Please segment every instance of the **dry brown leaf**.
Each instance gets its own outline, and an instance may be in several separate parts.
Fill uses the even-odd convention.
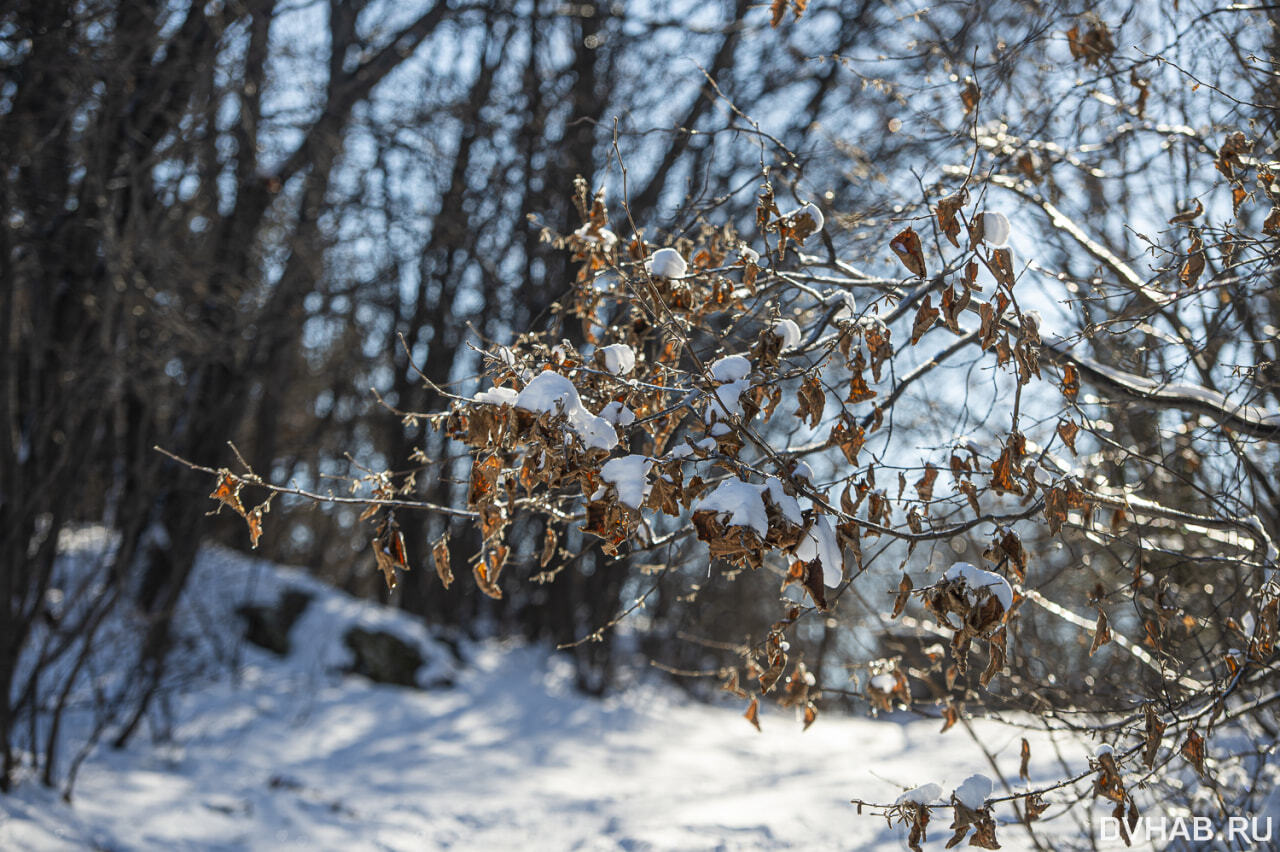
[[[1203,204],[1196,198],[1192,207],[1184,211],[1180,212],[1169,220],[1169,224],[1187,224],[1193,222],[1203,214]]]
[[[1067,399],[1074,400],[1078,395],[1080,388],[1080,384],[1079,375],[1074,365],[1070,364],[1066,364],[1063,369],[1063,378],[1060,386],[1063,394]]]
[[[1153,705],[1149,703],[1144,706],[1145,722],[1145,742],[1143,750],[1143,761],[1149,769],[1153,767],[1162,741],[1162,737],[1167,724],[1161,721]]]
[[[487,556],[486,559],[477,563],[473,570],[473,576],[478,588],[487,596],[494,599],[502,599],[503,595],[501,590],[495,583],[491,576],[487,563]]]
[[[1240,207],[1249,196],[1249,193],[1241,187],[1235,186],[1232,190],[1233,216],[1237,216]]]
[[[218,475],[215,490],[208,496],[229,507],[239,515],[244,516],[245,512],[239,495],[243,484],[234,478],[229,471],[223,470]]]
[[[966,77],[965,84],[961,93],[961,99],[964,109],[965,115],[971,114],[977,107],[980,101],[981,93],[978,86],[972,77]]]
[[[1097,620],[1094,631],[1094,636],[1090,651],[1090,657],[1094,656],[1098,649],[1112,640],[1112,634],[1109,627],[1109,621],[1103,610],[1099,607]]]
[[[927,293],[916,314],[913,324],[910,342],[914,345],[929,330],[940,315],[940,311],[932,306],[931,298]]]
[[[913,583],[909,575],[904,572],[900,581],[893,609],[892,618],[896,619],[902,612],[909,598],[910,594],[913,589]]]
[[[999,283],[1012,288],[1015,283],[1015,276],[1010,248],[997,248],[991,251],[991,267],[993,275]]]
[[[1205,743],[1204,738],[1192,727],[1179,753],[1195,768],[1197,773],[1203,777],[1204,773],[1204,763],[1206,756]]]
[[[938,475],[938,468],[931,463],[927,463],[925,467],[925,471],[921,478],[914,485],[919,500],[923,503],[928,503],[932,500],[934,484]]]
[[[1237,131],[1229,133],[1217,152],[1215,159],[1215,167],[1229,180],[1236,180],[1236,170],[1245,168],[1240,155],[1249,152],[1252,148],[1252,142],[1246,138],[1243,132]]]
[[[1179,275],[1180,280],[1185,287],[1194,287],[1203,273],[1206,265],[1206,260],[1201,237],[1198,229],[1192,228],[1191,233],[1191,246],[1188,256],[1181,269]]]
[[[1263,232],[1269,235],[1276,236],[1280,236],[1280,207],[1273,207],[1264,222],[1262,228]]]
[[[759,709],[759,699],[753,696],[744,716],[755,728],[758,732],[762,730],[758,719]]]
[[[1073,421],[1068,419],[1060,423],[1057,428],[1057,432],[1062,441],[1069,449],[1074,456],[1076,453],[1075,442],[1079,427]]]
[[[798,395],[799,405],[797,412],[802,420],[807,421],[810,428],[816,427],[821,420],[826,401],[825,393],[819,378],[814,375],[801,384]]]
[[[956,218],[957,214],[968,201],[968,193],[966,189],[961,190],[940,200],[935,207],[935,213],[940,227],[947,238],[954,246],[959,247],[958,238],[961,228]]]
[[[452,584],[454,577],[450,565],[449,537],[447,531],[433,544],[432,553],[434,567],[438,577],[446,589]]]
[[[251,548],[256,549],[263,532],[262,521],[262,516],[269,508],[268,504],[264,503],[259,505],[245,514],[245,518],[249,531],[251,542]]]
[[[558,545],[558,535],[555,527],[548,523],[545,530],[543,547],[540,559],[540,567],[545,568],[552,560],[556,552]]]
[[[942,710],[942,715],[944,720],[944,724],[939,733],[944,733],[959,721],[959,713],[956,707],[949,701]]]
[[[920,238],[912,228],[908,227],[895,236],[890,242],[890,248],[909,271],[922,278],[926,276],[926,268]]]
[[[804,572],[802,584],[820,611],[828,611],[828,606],[825,594],[824,569],[820,558],[816,558],[808,562],[802,563]],[[839,566],[833,566],[834,570]]]

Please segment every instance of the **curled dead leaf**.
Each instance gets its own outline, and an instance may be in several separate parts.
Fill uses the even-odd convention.
[[[920,238],[912,228],[908,227],[893,238],[890,242],[890,248],[911,273],[922,278],[926,276],[926,268]]]

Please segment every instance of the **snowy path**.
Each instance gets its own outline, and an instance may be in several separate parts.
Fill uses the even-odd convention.
[[[893,798],[905,787],[933,780],[954,785],[986,765],[960,729],[939,738],[934,721],[899,723],[824,717],[806,733],[788,714],[762,712],[763,733],[756,734],[734,708],[681,703],[676,694],[649,690],[600,703],[574,694],[546,658],[533,650],[488,648],[455,689],[425,692],[372,685],[354,677],[323,684],[267,667],[249,673],[250,682],[188,696],[178,710],[177,746],[135,745],[123,753],[102,752],[86,766],[69,810],[30,784],[2,805],[0,848],[143,850],[320,849],[471,850],[528,849],[640,850],[645,849],[900,849],[899,830],[872,816],[858,817],[848,801],[855,794]],[[1016,776],[1018,740],[1012,730],[990,736],[1008,773]],[[1003,847],[1016,850],[1026,841],[1016,825],[1001,829]],[[930,847],[949,836],[940,813]]]
[[[338,624],[372,620],[391,626],[400,614],[323,589],[299,574],[278,569],[255,580],[260,596],[269,600],[282,585],[307,585],[319,596],[297,629],[297,654],[283,660],[248,646],[239,684],[224,677],[172,697],[172,741],[155,745],[144,733],[122,752],[101,749],[84,765],[71,808],[31,781],[0,801],[0,850],[712,850],[837,850],[905,848],[903,830],[871,815],[857,816],[851,797],[891,802],[906,788],[937,781],[946,793],[974,772],[992,773],[960,725],[940,736],[936,720],[897,722],[823,715],[808,732],[787,712],[765,705],[759,734],[741,717],[743,701],[711,706],[694,704],[672,686],[655,681],[601,702],[573,693],[567,662],[530,647],[472,646],[454,687],[420,690],[384,686],[332,673]],[[978,723],[1006,778],[1016,779],[1021,731]],[[203,606],[228,608],[214,590],[236,589],[235,565],[222,558],[215,585],[201,589]],[[1058,776],[1051,747],[1033,737],[1033,780]],[[935,813],[926,850],[944,847],[950,813]],[[1026,834],[1018,825],[1003,825],[998,834],[1005,850],[1027,848]],[[1077,745],[1066,750],[1073,765],[1082,766],[1087,750]],[[1078,838],[1074,822],[1058,820],[1055,828]]]

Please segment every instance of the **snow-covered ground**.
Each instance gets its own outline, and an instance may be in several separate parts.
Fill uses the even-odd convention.
[[[823,716],[807,731],[787,712],[764,706],[759,734],[742,718],[743,702],[699,705],[655,677],[604,701],[576,694],[567,662],[544,649],[497,643],[463,646],[461,666],[415,622],[394,611],[347,597],[294,572],[214,549],[201,558],[195,585],[207,647],[227,649],[237,637],[208,635],[238,623],[226,615],[243,599],[273,600],[282,588],[300,588],[316,596],[292,634],[295,653],[283,659],[248,644],[237,647],[237,673],[192,678],[167,701],[172,736],[158,743],[144,732],[124,751],[101,748],[84,764],[71,806],[31,780],[0,801],[0,850],[313,850],[500,850],[905,849],[905,829],[856,811],[850,798],[892,802],[906,789],[936,781],[946,795],[974,772],[995,773],[960,725],[940,736],[937,721]],[[429,660],[418,680],[436,686],[419,689],[380,685],[339,672],[345,652],[338,637],[353,622],[391,630],[423,649]],[[979,721],[977,727],[1006,779],[1017,781],[1021,731]],[[1057,777],[1063,769],[1044,739],[1032,736],[1033,780]],[[949,812],[936,811],[927,848],[941,849],[948,837]],[[1004,849],[1031,848],[1024,830],[1005,823],[998,834]],[[1082,830],[1068,818],[1054,821],[1055,830],[1078,840]],[[1082,768],[1089,750],[1079,746],[1064,753],[1073,768]],[[1003,823],[1012,812],[996,809]]]

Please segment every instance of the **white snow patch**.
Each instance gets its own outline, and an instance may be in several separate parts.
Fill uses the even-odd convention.
[[[618,439],[613,426],[605,419],[592,414],[583,406],[577,388],[565,377],[552,371],[542,371],[519,394],[515,404],[522,409],[539,413],[565,414],[570,426],[578,435],[584,445],[589,448],[609,450],[617,445]]]
[[[884,693],[892,693],[897,686],[897,679],[891,674],[884,673],[873,676],[870,680],[870,686],[877,691]]]
[[[1011,225],[1006,215],[997,211],[986,211],[982,214],[983,230],[983,241],[995,247],[1001,247],[1006,246],[1011,235]]]
[[[768,519],[763,497],[766,486],[748,483],[735,478],[731,478],[720,483],[716,489],[700,498],[695,506],[695,510],[708,510],[729,515],[728,525],[749,527],[763,539],[767,535]]]
[[[601,478],[614,486],[620,502],[634,509],[638,509],[647,497],[652,487],[647,477],[653,463],[648,457],[640,455],[630,455],[611,459],[601,468]]]
[[[856,811],[849,798],[891,803],[904,789],[885,775],[913,779],[963,778],[987,760],[977,744],[939,732],[936,719],[849,717],[832,705],[808,731],[770,701],[760,706],[761,734],[741,719],[742,701],[696,702],[664,680],[644,679],[601,699],[576,693],[566,656],[512,642],[460,643],[461,664],[419,621],[401,610],[347,596],[305,574],[216,547],[202,550],[174,623],[186,641],[165,687],[165,741],[142,734],[121,751],[99,745],[83,764],[70,806],[21,770],[14,790],[0,798],[0,849],[78,852],[82,850],[352,850],[638,849],[660,852],[720,848],[751,852],[903,849],[907,829]],[[340,673],[350,659],[341,637],[352,623],[390,630],[419,649],[428,660],[418,682],[443,681],[422,691],[383,685]],[[233,613],[242,602],[274,603],[286,587],[316,595],[291,634],[293,653],[283,659],[243,641],[243,624]],[[1034,779],[1060,777],[1053,742],[1063,745],[1072,772],[1083,772],[1092,744],[1070,734],[1028,730]],[[91,694],[83,712],[71,711],[63,728],[66,759],[96,724]],[[1067,849],[1081,840],[1073,819],[1044,822],[1041,844]],[[126,678],[130,670],[115,644],[102,642],[94,676]],[[1000,742],[1010,730],[994,720],[973,719],[979,742]],[[58,559],[100,565],[101,537]],[[1034,849],[1025,837],[1011,831],[1000,839],[1007,852]],[[624,660],[619,670],[644,672],[646,659]],[[1273,794],[1263,812],[1276,814],[1280,796]],[[928,784],[907,795],[928,800]],[[1075,812],[1090,817],[1087,799]]]
[[[941,798],[942,792],[941,786],[935,783],[928,783],[902,793],[896,800],[894,804],[902,804],[908,802],[924,805],[934,804]]]
[[[625,427],[634,422],[636,418],[634,412],[626,406],[620,402],[614,401],[607,404],[601,411],[599,416],[616,427],[618,426]]]
[[[812,217],[816,226],[814,232],[815,234],[823,230],[825,224],[825,220],[823,215],[819,208],[814,204],[810,202],[784,215],[782,218],[788,220],[794,220],[804,213]]]
[[[646,262],[646,268],[652,275],[661,277],[672,278],[683,277],[687,272],[687,263],[677,250],[670,248],[663,248],[656,251]]]
[[[744,379],[751,373],[751,363],[746,357],[739,355],[726,355],[713,362],[710,366],[710,372],[713,379],[719,382],[732,382]]]
[[[515,405],[519,394],[514,389],[503,387],[496,387],[488,390],[479,392],[474,395],[473,400],[477,402],[498,405]]]
[[[609,229],[605,228],[600,228],[594,231],[595,226],[591,223],[587,223],[575,231],[573,235],[584,241],[593,242],[599,242],[607,250],[612,249],[618,242],[616,234]]]
[[[603,355],[605,369],[614,376],[630,374],[634,369],[636,361],[634,352],[628,344],[613,344],[597,350]]]
[[[739,355],[727,355],[710,364],[709,370],[713,379],[721,384],[714,391],[719,404],[709,404],[704,415],[704,422],[717,425],[718,429],[713,429],[711,434],[723,434],[729,430],[726,424],[716,424],[717,420],[724,418],[726,413],[733,415],[741,415],[740,396],[751,386],[748,377],[751,371],[751,365],[748,359]]]
[[[963,579],[971,591],[984,588],[991,592],[1000,602],[1004,611],[1008,612],[1012,607],[1013,601],[1013,591],[1007,580],[998,574],[981,569],[967,562],[956,562],[947,571],[943,577],[947,580]]]
[[[976,774],[968,777],[954,792],[955,800],[973,810],[979,810],[985,806],[986,800],[990,797],[993,787],[992,779],[980,774]]]
[[[801,338],[801,334],[798,324],[793,320],[784,318],[779,320],[772,325],[772,331],[782,340],[781,349],[784,351],[792,349],[799,345]]]
[[[850,321],[856,318],[856,302],[852,293],[843,290],[831,289],[824,296],[824,302],[828,305],[840,305],[832,318],[834,322]]]
[[[766,490],[769,499],[789,522],[800,526],[803,522],[803,517],[800,505],[796,498],[788,494],[784,491],[782,482],[777,477],[768,477],[765,482]]]
[[[798,559],[808,562],[816,558],[821,560],[824,583],[829,587],[836,587],[843,579],[843,555],[834,531],[828,519],[824,516],[818,516],[811,528],[807,530],[793,552]]]

